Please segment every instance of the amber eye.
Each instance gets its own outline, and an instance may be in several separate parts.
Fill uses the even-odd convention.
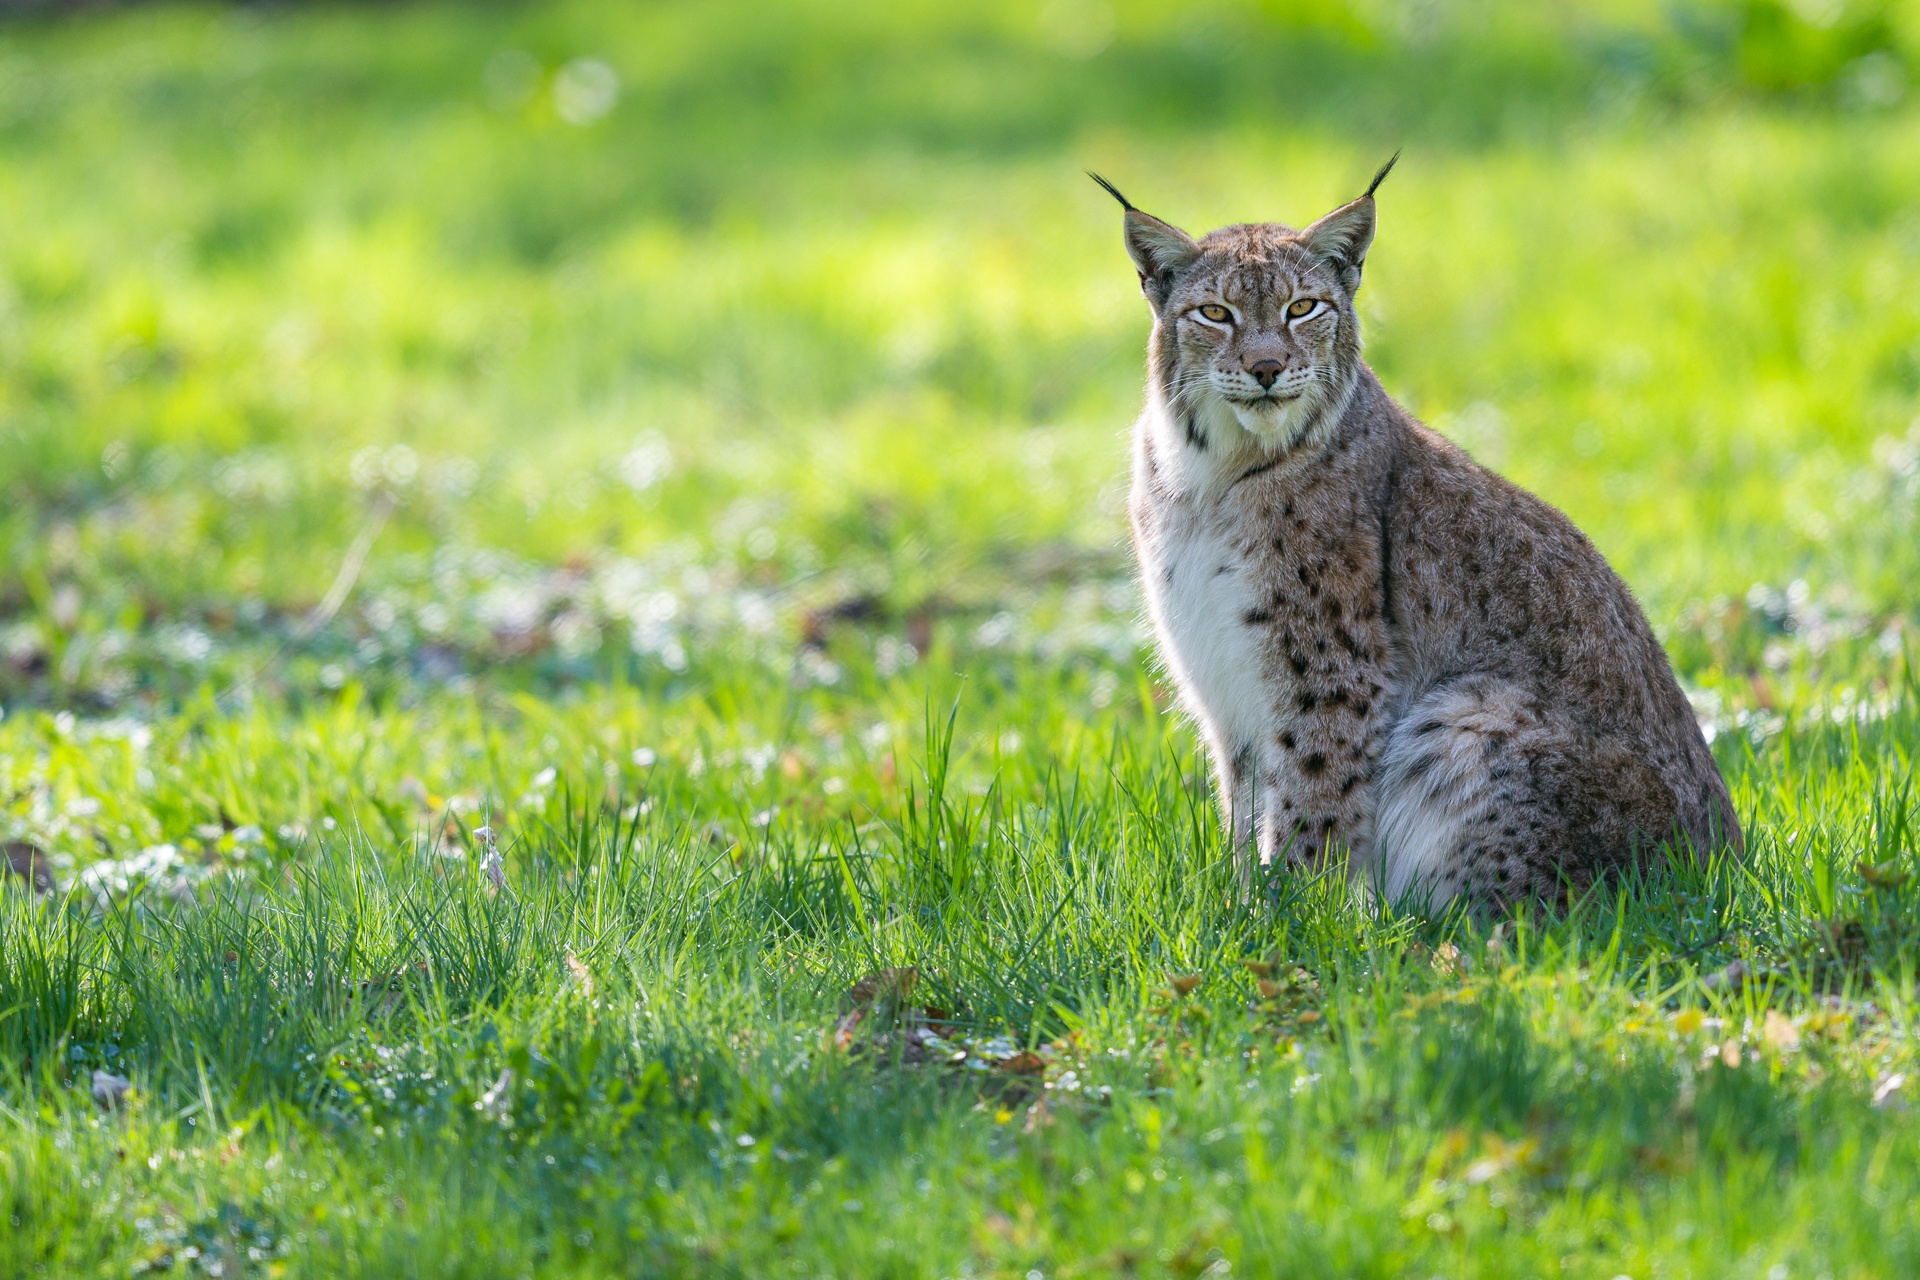
[[[1313,312],[1319,305],[1318,300],[1309,298],[1300,298],[1293,301],[1286,309],[1287,316],[1291,318],[1301,318]]]
[[[1223,305],[1215,303],[1213,304],[1205,304],[1198,308],[1199,314],[1208,320],[1218,323],[1224,323],[1231,320],[1232,314],[1230,310]]]

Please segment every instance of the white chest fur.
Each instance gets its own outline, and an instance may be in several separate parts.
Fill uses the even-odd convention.
[[[1243,620],[1257,600],[1246,567],[1228,540],[1195,520],[1173,520],[1141,548],[1145,594],[1163,659],[1186,705],[1216,749],[1237,755],[1245,748],[1257,746],[1274,713],[1261,676],[1262,657],[1254,645],[1255,633]]]
[[[1203,460],[1176,455],[1157,468],[1157,484],[1140,475],[1135,491],[1137,544],[1143,587],[1163,662],[1179,689],[1182,700],[1215,751],[1237,756],[1249,748],[1258,756],[1275,731],[1276,707],[1259,644],[1260,629],[1250,626],[1246,615],[1258,607],[1261,593],[1252,569],[1239,549],[1230,513],[1215,496],[1213,478],[1195,464]],[[1157,443],[1162,457],[1181,448],[1163,433]],[[1142,422],[1141,430],[1152,431],[1158,424]]]

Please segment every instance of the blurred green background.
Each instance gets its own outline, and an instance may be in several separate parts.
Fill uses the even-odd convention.
[[[1373,364],[1409,407],[1575,517],[1641,593],[1690,684],[1768,703],[1774,684],[1872,677],[1899,648],[1914,603],[1920,325],[1920,157],[1912,103],[1920,10],[1867,0],[1407,0],[1150,2],[172,6],[15,4],[0,44],[0,705],[157,713],[207,691],[274,697],[488,679],[543,688],[587,679],[691,680],[743,659],[781,674],[840,645],[910,658],[928,647],[1135,658],[1121,499],[1146,326],[1109,203],[1080,173],[1096,167],[1146,207],[1195,230],[1248,218],[1302,222],[1352,194],[1387,152],[1402,146],[1362,304]]]

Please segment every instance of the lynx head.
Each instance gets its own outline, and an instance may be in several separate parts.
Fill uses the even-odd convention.
[[[1289,447],[1342,410],[1359,367],[1360,339],[1353,303],[1375,228],[1374,193],[1398,157],[1381,168],[1365,194],[1300,230],[1272,223],[1229,225],[1199,239],[1132,206],[1112,185],[1091,174],[1125,209],[1125,243],[1154,316],[1149,366],[1154,389],[1169,410],[1185,419],[1189,436],[1203,441],[1220,425],[1233,422],[1268,449]]]

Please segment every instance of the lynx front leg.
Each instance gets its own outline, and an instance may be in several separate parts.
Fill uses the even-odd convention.
[[[1374,773],[1383,746],[1384,716],[1377,702],[1382,683],[1369,672],[1347,672],[1330,685],[1306,684],[1293,696],[1291,721],[1274,735],[1274,748],[1256,790],[1257,840],[1260,864],[1265,868],[1296,867],[1317,871],[1331,859],[1344,863],[1354,854],[1367,855],[1372,843]]]

